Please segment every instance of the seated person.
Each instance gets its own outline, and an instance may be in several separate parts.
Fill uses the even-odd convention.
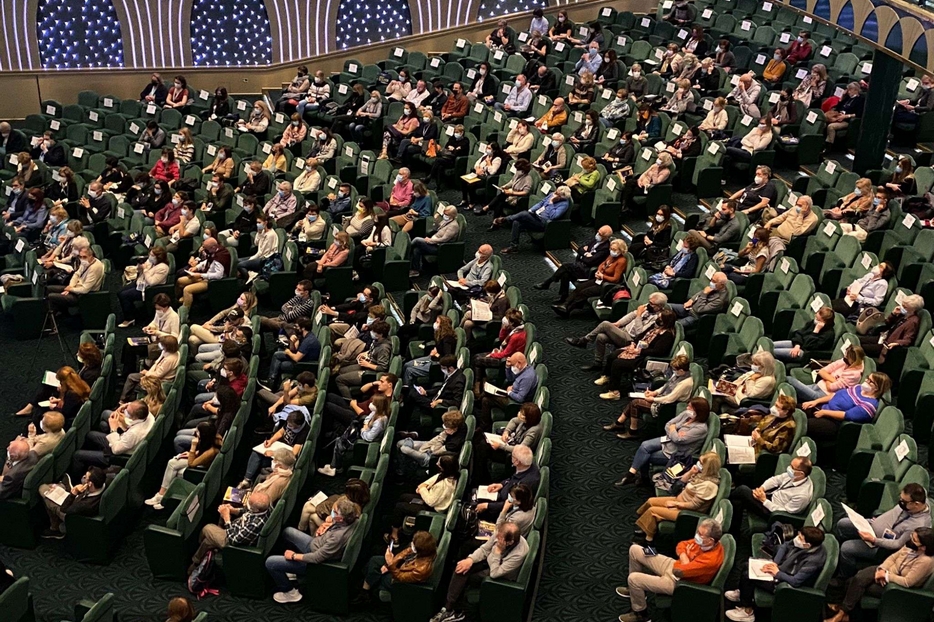
[[[452,288],[451,295],[465,301],[465,295],[471,297],[482,297],[484,285],[493,278],[493,265],[490,260],[493,256],[493,247],[488,244],[482,244],[476,252],[473,258],[456,272],[457,283],[467,289],[459,292],[457,288]]]
[[[698,257],[695,251],[698,244],[692,236],[686,236],[679,243],[679,249],[671,258],[661,272],[655,273],[649,276],[649,282],[660,288],[669,288],[674,280],[680,278],[692,278],[697,271]]]
[[[237,268],[240,277],[249,283],[255,276],[262,271],[266,261],[279,251],[279,240],[276,230],[276,221],[262,212],[257,215],[257,220],[255,226],[257,231],[254,241],[257,248],[256,252],[250,256],[245,256],[239,259]]]
[[[767,399],[771,397],[777,384],[775,374],[775,358],[766,350],[755,352],[751,358],[751,369],[731,381],[724,377],[719,378],[717,382],[711,382],[713,397],[713,408],[717,413],[732,412],[745,399]]]
[[[432,215],[432,199],[425,184],[420,181],[414,181],[412,184],[412,200],[408,208],[401,210],[397,215],[389,218],[394,222],[400,226],[402,231],[409,233],[413,228],[416,221],[420,219],[426,219]]]
[[[812,198],[804,194],[798,197],[794,207],[767,221],[764,227],[770,230],[772,236],[776,236],[786,243],[790,242],[793,238],[807,235],[815,229],[818,223],[818,215],[811,210],[813,203]]]
[[[668,355],[674,345],[676,316],[669,308],[661,312],[654,326],[642,336],[638,342],[630,344],[620,349],[617,355],[607,358],[603,368],[603,375],[593,383],[599,387],[606,387],[606,391],[600,394],[600,398],[606,400],[620,400],[620,391],[623,381],[623,376],[634,373],[636,369],[643,367],[649,357]]]
[[[509,131],[506,138],[506,145],[503,150],[508,155],[515,160],[527,160],[530,158],[532,149],[535,143],[535,137],[529,130],[529,123],[524,120],[519,120],[515,128]]]
[[[135,401],[127,404],[111,413],[108,419],[109,435],[94,429],[88,432],[85,443],[86,449],[78,449],[73,456],[70,471],[73,479],[79,479],[87,470],[89,466],[109,467],[113,455],[131,455],[139,444],[145,439],[155,422],[155,417],[150,413],[145,401]]]
[[[644,441],[638,449],[629,470],[615,485],[619,487],[639,483],[643,475],[647,474],[649,465],[666,465],[673,455],[690,456],[697,452],[704,443],[707,433],[707,423],[710,413],[710,406],[704,397],[695,397],[690,399],[685,409],[665,425],[665,437],[655,438]]]
[[[68,516],[85,516],[92,517],[98,515],[102,496],[109,478],[103,469],[97,466],[91,466],[81,478],[81,483],[72,487],[68,492],[68,496],[59,504],[48,498],[46,494],[57,488],[64,488],[63,484],[43,484],[39,486],[39,492],[43,500],[50,524],[48,529],[44,529],[40,537],[50,539],[62,539],[66,536],[62,528]]]
[[[270,365],[267,386],[278,386],[279,377],[282,372],[290,372],[296,363],[316,363],[320,357],[321,345],[314,331],[314,321],[307,317],[301,317],[295,323],[295,331],[289,331],[288,339],[289,343],[287,348],[274,352]]]
[[[411,270],[409,274],[410,278],[417,278],[421,272],[424,255],[437,255],[442,244],[456,240],[460,233],[460,226],[457,220],[457,207],[450,206],[445,207],[439,222],[435,215],[436,222],[435,226],[426,237],[416,237],[412,242]]]
[[[117,295],[125,320],[119,324],[119,328],[129,328],[136,322],[138,312],[135,303],[143,301],[147,288],[165,284],[168,277],[170,268],[167,253],[164,247],[153,246],[146,261],[139,265],[136,280],[119,291]],[[160,293],[155,296],[164,298],[162,308],[170,307],[170,300],[166,294]]]
[[[787,363],[797,363],[801,364],[811,360],[813,352],[832,350],[835,339],[834,322],[834,311],[829,307],[822,307],[817,312],[813,320],[809,320],[803,327],[793,332],[788,340],[779,340],[773,343],[775,358]]]
[[[292,238],[298,242],[300,250],[304,249],[307,242],[326,240],[327,230],[327,222],[324,218],[320,216],[320,211],[317,205],[312,203],[306,205],[305,217],[297,221],[291,230]]]
[[[568,112],[564,97],[558,97],[554,99],[552,106],[533,124],[542,132],[555,131],[565,124],[568,118]]]
[[[299,578],[306,574],[308,565],[340,560],[353,531],[353,527],[360,515],[361,508],[344,496],[334,503],[330,518],[316,530],[314,535],[310,536],[294,528],[286,528],[283,532],[283,539],[298,550],[287,549],[283,555],[270,556],[265,563],[267,571],[272,578],[277,590],[272,598],[278,603],[293,603],[301,601],[303,595],[292,583],[289,574]]]
[[[829,606],[834,615],[826,619],[825,622],[849,622],[849,614],[858,607],[864,595],[881,599],[885,587],[889,582],[907,588],[922,588],[934,572],[934,534],[930,527],[918,527],[913,530],[909,538],[902,547],[888,557],[877,566],[870,566],[863,569],[847,581],[845,596],[839,604]]]
[[[601,180],[601,174],[597,166],[597,161],[592,157],[586,156],[580,162],[581,170],[568,178],[565,182],[566,187],[571,188],[574,198],[581,199],[585,195],[596,190]]]
[[[584,118],[584,122],[575,130],[569,136],[568,141],[575,151],[581,153],[592,153],[594,146],[599,139],[602,126],[599,122],[599,118],[597,112],[591,109],[586,112]]]
[[[790,396],[780,394],[767,412],[763,416],[764,407],[759,405],[746,409],[739,409],[734,413],[739,419],[732,429],[731,433],[745,436],[742,431],[752,429],[749,433],[756,456],[763,450],[773,454],[787,453],[791,448],[791,443],[795,435],[796,423],[793,415],[797,407],[796,400]]]
[[[520,484],[524,484],[534,491],[538,491],[541,475],[538,465],[534,461],[534,452],[527,446],[521,445],[515,447],[511,457],[511,465],[515,470],[513,474],[499,483],[490,484],[486,486],[487,493],[496,494],[496,500],[490,501],[483,501],[477,504],[476,511],[481,520],[495,520],[501,512],[503,507],[507,501],[512,488]]]
[[[666,521],[675,522],[682,509],[704,514],[708,513],[719,490],[721,461],[717,452],[709,452],[700,456],[697,463],[680,477],[679,492],[674,496],[651,497],[638,508],[637,515],[635,537],[651,546],[657,533],[659,523]],[[671,492],[675,492],[674,486]]]
[[[384,321],[377,321],[369,326],[372,341],[368,350],[358,356],[356,364],[352,365],[342,366],[335,378],[335,383],[342,397],[348,400],[352,398],[352,390],[363,385],[363,376],[368,371],[375,371],[378,375],[388,370],[392,355],[392,344],[389,339],[390,326]]]
[[[30,450],[29,442],[18,437],[10,442],[7,448],[7,458],[0,473],[0,500],[21,498],[25,479],[29,473],[38,462],[38,456]]]
[[[288,448],[279,447],[273,453],[270,471],[259,483],[255,484],[245,496],[244,500],[248,500],[253,494],[262,493],[268,496],[270,503],[274,505],[283,495],[291,479],[297,456]],[[234,515],[239,513],[240,509],[233,510]]]
[[[432,622],[461,622],[466,619],[466,614],[462,612],[464,607],[463,594],[468,585],[479,586],[486,578],[505,581],[513,581],[517,578],[529,549],[528,545],[516,524],[507,522],[497,527],[495,534],[485,543],[468,557],[458,562],[449,583],[444,607],[432,618]]]
[[[620,622],[648,622],[646,592],[669,595],[673,594],[679,582],[684,581],[703,585],[711,582],[721,567],[724,559],[724,548],[720,542],[722,531],[720,524],[709,518],[700,521],[694,539],[680,542],[676,546],[677,559],[661,555],[647,555],[642,545],[634,544],[629,548],[629,568],[627,586],[617,588],[615,593],[631,601],[631,613],[620,616]]]
[[[881,186],[876,189],[872,202],[872,206],[865,215],[853,224],[849,223],[840,224],[844,235],[849,235],[857,238],[861,243],[866,241],[868,234],[874,231],[881,230],[886,226],[892,215],[887,203],[890,197],[889,192],[885,187]]]
[[[498,187],[498,191],[486,205],[478,205],[474,210],[474,214],[481,215],[491,212],[495,218],[503,217],[507,208],[515,208],[520,198],[528,196],[531,192],[533,184],[533,179],[530,173],[532,167],[528,160],[523,157],[515,161],[513,165],[515,172],[511,180]]]
[[[912,294],[904,297],[901,302],[886,319],[884,324],[870,331],[870,335],[860,335],[860,341],[866,353],[870,356],[876,357],[880,365],[885,363],[887,357],[893,350],[912,346],[917,338],[921,319],[919,313],[924,308],[924,298],[916,294]]]
[[[463,414],[458,410],[451,409],[444,413],[441,418],[442,423],[441,432],[434,437],[426,441],[418,440],[418,433],[402,433],[403,438],[395,444],[399,452],[397,466],[397,472],[401,475],[408,460],[414,462],[419,468],[427,469],[433,457],[448,455],[458,456],[466,440],[466,426]]]
[[[714,272],[708,285],[701,290],[683,304],[671,304],[670,308],[678,318],[677,322],[687,329],[698,321],[701,315],[716,314],[725,312],[729,301],[729,292],[726,287],[728,279],[723,271]]]
[[[738,534],[743,522],[743,510],[769,521],[772,512],[783,512],[791,514],[798,514],[805,511],[813,500],[813,484],[809,477],[813,468],[810,458],[795,456],[785,471],[764,481],[760,487],[752,489],[744,485],[736,487],[729,496],[734,508],[734,519],[731,529]]]
[[[493,421],[492,412],[494,408],[505,408],[508,404],[523,403],[533,400],[538,386],[538,379],[534,369],[528,362],[526,356],[520,351],[515,351],[506,358],[505,381],[506,386],[503,390],[507,395],[492,394],[484,389],[480,399],[481,409],[478,417],[477,432],[488,432],[492,430]],[[478,390],[483,387],[478,381]]]
[[[239,240],[242,235],[245,239],[249,239],[250,234],[256,230],[256,223],[257,217],[260,211],[257,207],[257,198],[248,196],[243,199],[243,208],[236,216],[230,228],[219,232],[223,238],[224,244],[234,247],[239,247]]]
[[[874,190],[871,179],[861,178],[857,180],[853,191],[838,199],[832,208],[823,210],[824,219],[830,219],[852,223],[869,213],[873,206]]]
[[[758,274],[766,271],[771,259],[772,249],[769,243],[770,231],[763,227],[757,227],[752,238],[739,252],[737,258],[730,263],[725,264],[722,269],[729,279],[738,285],[744,285],[751,274]],[[744,260],[746,261],[745,265],[740,265]]]
[[[436,385],[427,389],[420,385],[412,384],[405,398],[405,405],[408,409],[426,411],[436,408],[452,408],[460,405],[466,388],[466,379],[462,369],[458,368],[456,357],[452,354],[447,354],[438,361],[444,380],[440,385]]]
[[[631,116],[632,111],[635,104],[629,96],[629,91],[625,88],[620,88],[616,90],[615,98],[600,110],[600,122],[603,126],[608,128],[613,126]]]
[[[602,156],[597,156],[597,160],[612,172],[616,172],[633,165],[635,160],[635,149],[633,143],[631,132],[625,132],[620,137]]]
[[[301,407],[290,410],[287,416],[280,417],[277,422],[272,435],[263,442],[264,446],[268,448],[278,442],[292,448],[292,453],[297,457],[300,453],[307,439],[310,429],[310,425],[306,418],[307,410]],[[262,455],[255,451],[250,452],[244,478],[237,486],[242,490],[250,490],[261,469],[271,467],[274,456],[274,450],[268,449]]]
[[[32,452],[39,458],[51,453],[55,448],[65,437],[65,419],[62,413],[54,411],[46,411],[42,416],[39,428],[31,423],[27,426],[28,430],[26,440]]]
[[[314,286],[310,280],[304,279],[297,283],[294,296],[287,301],[281,306],[279,314],[275,317],[260,317],[261,330],[276,333],[287,325],[292,324],[303,318],[310,319],[315,313],[315,301],[312,297]]]
[[[318,279],[323,278],[325,270],[331,267],[339,267],[345,265],[348,259],[352,240],[348,233],[341,231],[334,235],[332,243],[325,252],[316,260],[304,265],[303,274],[306,279]]]
[[[263,212],[273,220],[277,226],[286,229],[286,230],[293,226],[299,215],[296,211],[297,205],[297,200],[296,196],[292,191],[292,184],[287,181],[280,181],[278,184],[278,190],[263,208]]]
[[[490,305],[491,317],[489,321],[474,320],[470,309],[464,313],[461,323],[466,335],[468,345],[474,345],[473,329],[478,326],[495,326],[501,322],[509,308],[509,300],[501,284],[495,280],[488,280],[483,286],[481,295],[478,299]]]
[[[316,377],[314,372],[306,371],[300,373],[293,379],[287,379],[283,381],[281,390],[277,393],[263,388],[257,392],[257,396],[264,402],[270,405],[268,411],[270,417],[281,410],[286,405],[302,406],[311,409],[316,401],[318,394],[318,389],[316,385]]]
[[[384,540],[398,547],[400,543],[400,532],[407,517],[414,517],[424,511],[445,514],[455,500],[454,496],[460,475],[461,475],[457,456],[449,454],[444,454],[436,462],[438,472],[423,482],[419,484],[414,493],[403,493],[393,509],[391,521],[391,529],[389,533],[384,534]]]
[[[523,231],[540,233],[545,231],[548,223],[563,217],[570,205],[571,189],[565,185],[561,185],[527,210],[518,212],[509,216],[495,219],[492,223],[498,226],[507,222],[511,223],[511,241],[509,246],[501,250],[501,254],[518,253],[520,237]]]
[[[207,524],[202,528],[199,539],[199,546],[192,558],[192,563],[189,567],[188,575],[198,566],[209,550],[221,550],[227,546],[240,546],[247,547],[255,545],[266,522],[271,514],[271,504],[268,498],[264,493],[259,492],[252,495],[241,514],[236,517],[232,516],[233,505],[225,504],[219,505],[218,512],[220,516],[219,524]]]
[[[174,381],[179,362],[178,341],[174,336],[168,335],[157,338],[161,352],[159,356],[148,369],[143,369],[139,372],[129,373],[120,397],[120,402],[125,402],[135,396],[142,376],[150,376],[165,382]]]
[[[176,294],[181,300],[184,306],[191,307],[195,295],[207,292],[210,281],[219,280],[228,276],[231,266],[231,256],[228,250],[221,245],[215,237],[210,237],[203,241],[199,255],[190,259],[188,268],[184,270],[185,276],[179,277],[176,281]]]
[[[78,306],[80,296],[92,292],[96,292],[100,290],[103,284],[105,273],[104,263],[95,257],[94,251],[89,247],[84,247],[79,252],[80,265],[72,275],[67,285],[63,286],[57,285],[47,285],[49,309],[59,315],[63,314],[70,308]]]
[[[644,392],[644,397],[632,399],[626,406],[618,418],[602,428],[607,431],[623,431],[616,435],[623,440],[639,438],[640,418],[656,411],[658,405],[674,404],[687,401],[690,397],[693,389],[693,380],[690,374],[690,361],[687,356],[677,355],[670,362],[671,375],[666,381],[664,385],[657,390],[648,390]]]
[[[90,393],[90,386],[71,366],[63,366],[57,370],[55,377],[59,384],[57,391],[51,387],[45,390],[46,385],[40,390],[31,403],[16,413],[16,416],[31,416],[32,424],[37,427],[41,427],[42,416],[46,410],[39,406],[39,403],[47,399],[49,403],[49,410],[60,412],[65,417],[65,428],[70,427],[82,405],[88,400]],[[91,375],[87,376],[91,379]]]
[[[806,526],[799,529],[795,538],[780,545],[771,562],[764,565],[761,571],[774,577],[771,581],[765,581],[750,579],[748,572],[742,572],[738,589],[727,591],[725,595],[726,600],[739,604],[736,608],[726,611],[726,617],[736,622],[755,622],[755,591],[759,589],[772,593],[782,584],[795,588],[812,587],[823,569],[827,553],[823,546],[824,534],[820,527]]]
[[[331,477],[343,472],[343,462],[346,455],[353,452],[354,445],[357,440],[379,444],[387,427],[390,414],[391,399],[383,395],[376,395],[370,401],[368,409],[362,413],[362,423],[359,417],[348,426],[334,444],[331,461],[317,470],[320,474]]]
[[[426,531],[419,531],[414,534],[410,547],[399,549],[398,553],[393,553],[393,547],[388,547],[384,555],[372,557],[368,564],[361,593],[355,602],[367,604],[382,590],[391,591],[392,584],[405,583],[416,584],[428,582],[432,574],[437,551],[437,543],[434,536]]]
[[[527,401],[523,403],[517,416],[510,419],[498,438],[488,437],[481,437],[482,431],[476,433],[473,445],[474,451],[474,468],[473,475],[478,481],[490,480],[489,461],[505,464],[517,446],[528,446],[533,452],[537,449],[543,430],[541,423],[542,415],[541,409],[536,403]]]
[[[627,255],[628,247],[623,239],[618,238],[611,241],[609,254],[597,268],[592,278],[576,281],[575,290],[556,305],[552,305],[552,309],[560,316],[566,318],[576,309],[587,307],[589,298],[595,296],[602,296],[607,286],[625,284],[625,278],[628,260]]]
[[[812,373],[813,378],[817,382],[810,384],[805,384],[796,378],[790,375],[786,377],[786,381],[796,390],[798,398],[803,401],[810,401],[837,391],[855,386],[860,383],[864,370],[864,361],[865,355],[863,349],[858,346],[853,346],[846,349],[841,358],[826,365]]]
[[[403,365],[403,385],[410,387],[417,378],[428,378],[430,365],[448,356],[456,356],[456,335],[450,317],[442,315],[436,318],[433,325],[434,333],[434,341],[423,344],[425,349],[431,348],[427,355],[411,359]]]
[[[498,345],[491,351],[487,353],[478,353],[474,355],[472,362],[475,373],[475,393],[479,396],[483,381],[486,375],[485,369],[489,368],[502,369],[507,358],[516,353],[523,353],[527,347],[524,319],[519,309],[509,309],[504,316],[498,336]]]
[[[146,500],[145,504],[157,510],[163,509],[161,502],[169,486],[174,479],[182,477],[187,467],[208,467],[219,454],[223,441],[223,437],[217,433],[217,425],[211,421],[206,421],[198,424],[190,446],[189,450],[177,455],[169,460],[166,466],[160,489],[154,496]]]
[[[564,148],[565,137],[559,132],[555,132],[550,136],[550,140],[542,152],[532,163],[532,167],[539,171],[542,177],[548,179],[552,179],[558,175],[561,170],[567,168],[567,153]]]
[[[638,307],[615,322],[603,321],[598,324],[596,328],[583,337],[569,337],[564,340],[572,346],[584,348],[591,342],[595,342],[595,362],[581,368],[585,371],[597,371],[603,369],[607,363],[606,354],[608,344],[612,346],[611,350],[639,342],[655,325],[661,312],[668,307],[668,296],[661,292],[654,292],[649,295],[648,302]]]
[[[613,229],[608,225],[603,225],[596,233],[592,242],[578,246],[574,262],[564,262],[543,282],[533,285],[536,290],[548,290],[553,282],[559,282],[559,295],[561,299],[567,298],[571,282],[589,278],[594,270],[609,257],[611,239],[613,235]]]
[[[774,209],[777,205],[777,192],[771,180],[771,169],[765,165],[756,167],[754,180],[751,184],[729,196],[729,199],[737,202],[737,207],[745,214],[750,217],[750,222],[757,222],[760,216],[759,212],[770,206]]]
[[[742,137],[734,136],[727,143],[725,159],[742,162],[750,162],[755,154],[769,148],[775,136],[773,129],[771,116],[767,116],[760,119],[757,125]]]
[[[876,415],[880,399],[889,391],[891,384],[889,377],[881,372],[873,372],[859,385],[837,391],[803,403],[802,408],[812,413],[808,419],[808,436],[816,442],[819,448],[827,449],[834,445],[840,427],[844,421],[859,423],[870,423]]]
[[[724,245],[739,241],[742,234],[739,223],[735,216],[737,205],[736,200],[723,200],[718,210],[713,213],[698,230],[690,230],[687,235],[693,238],[697,244],[709,251]]]

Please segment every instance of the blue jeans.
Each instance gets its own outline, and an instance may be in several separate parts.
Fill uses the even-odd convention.
[[[422,265],[422,257],[425,255],[437,255],[439,251],[439,245],[428,242],[425,238],[417,237],[412,242],[412,249],[411,266],[413,271],[421,271]]]
[[[273,580],[278,592],[289,592],[293,587],[286,573],[304,576],[307,570],[307,563],[286,560],[282,555],[269,556],[265,563],[265,567]],[[283,532],[282,537],[287,543],[294,545],[295,553],[304,554],[310,551],[313,537],[292,527],[288,527]]]
[[[238,261],[238,272],[246,278],[248,272],[252,271],[257,272],[261,271],[266,260],[262,258],[256,259],[246,259]]]
[[[268,379],[271,385],[277,385],[280,373],[283,372],[288,372],[292,370],[294,365],[293,361],[282,351],[278,351],[274,353],[270,362],[269,373]]]
[[[632,467],[638,471],[643,471],[649,464],[662,465],[667,464],[668,458],[663,452],[660,437],[656,437],[645,441],[640,445],[633,460]]]
[[[261,469],[270,466],[272,462],[271,458],[261,455],[255,451],[251,451],[244,476],[243,478],[252,482],[255,480]]]
[[[802,361],[806,358],[803,354],[796,357],[791,355],[791,351],[794,346],[793,342],[790,340],[781,340],[773,343],[773,353],[776,359],[786,362],[793,362]]]
[[[318,102],[310,103],[304,98],[299,101],[296,110],[300,117],[303,116],[306,110],[311,111],[317,110],[319,106]]]
[[[432,454],[429,452],[423,452],[418,450],[428,441],[416,441],[409,438],[399,441],[396,445],[400,454],[414,461],[422,467],[428,467]]]
[[[424,356],[405,362],[403,369],[403,385],[407,386],[411,385],[416,378],[423,378],[428,376],[431,363],[431,356]]]
[[[683,328],[688,328],[697,322],[699,318],[686,309],[683,304],[670,304],[669,307],[675,314],[678,318],[678,323],[682,325]]]
[[[523,231],[536,232],[545,232],[546,223],[540,217],[528,211],[521,211],[507,217],[507,220],[512,223],[511,240],[511,245],[516,248],[519,244],[520,236]]]
[[[799,404],[805,401],[812,401],[824,396],[826,393],[818,387],[817,383],[807,385],[789,375],[785,379],[791,386],[795,388],[797,395]]]

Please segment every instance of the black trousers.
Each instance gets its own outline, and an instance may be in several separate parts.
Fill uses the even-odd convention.
[[[468,585],[479,586],[490,573],[488,564],[485,560],[478,563],[475,563],[467,573],[461,574],[454,573],[451,577],[447,594],[445,606],[448,611],[454,610],[459,606],[464,592]]]
[[[750,513],[766,519],[770,516],[770,511],[757,499],[752,494],[752,489],[745,485],[741,485],[734,489],[730,496],[730,500],[734,507],[734,514],[731,526],[731,531],[735,534],[739,533],[742,523],[742,518],[744,509]]]

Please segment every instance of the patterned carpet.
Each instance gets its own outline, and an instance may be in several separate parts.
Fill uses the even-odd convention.
[[[523,292],[523,300],[530,307],[550,372],[551,408],[554,415],[550,514],[544,570],[533,617],[535,621],[552,622],[581,619],[612,620],[629,606],[612,591],[625,580],[628,548],[632,536],[634,512],[646,495],[645,489],[627,488],[621,491],[611,485],[629,465],[637,445],[619,440],[598,428],[620,412],[622,403],[601,401],[592,374],[581,372],[579,366],[588,363],[592,354],[568,347],[562,340],[567,336],[584,334],[595,324],[591,316],[577,315],[571,320],[558,320],[548,307],[557,293],[533,290],[531,285],[544,279],[554,267],[524,239],[521,254],[504,257],[504,265]],[[44,542],[34,552],[0,547],[0,558],[18,574],[30,575],[38,622],[57,622],[71,618],[72,605],[82,598],[97,598],[109,591],[116,593],[116,608],[121,620],[163,620],[164,605],[171,597],[187,594],[184,585],[153,580],[146,565],[141,534],[147,524],[166,519],[146,508],[134,525],[110,566],[101,567],[79,564],[69,558],[62,542]],[[39,343],[15,341],[10,320],[0,319],[0,360],[8,382],[0,383],[0,438],[5,444],[23,425],[11,416],[35,390],[42,371],[62,365],[62,357],[56,340],[46,339]],[[269,599],[258,601],[234,598],[224,592],[197,604],[197,609],[209,612],[211,620],[288,622],[297,618],[314,622],[336,619],[313,612],[306,604],[281,606]],[[468,256],[483,242],[490,242],[496,251],[508,244],[508,230],[487,234],[488,218],[469,215]],[[390,620],[388,609],[357,610],[345,619],[356,622]],[[828,483],[828,493],[839,515],[838,497],[843,477],[834,474]],[[69,352],[77,348],[77,331],[65,331]],[[582,243],[590,238],[592,230],[576,227],[575,238]],[[678,196],[679,202],[694,207],[692,197]],[[30,365],[34,351],[37,355],[36,365]],[[442,198],[456,201],[450,192]],[[570,259],[569,250],[558,255]],[[391,490],[383,496],[391,503]],[[748,552],[741,547],[739,560]],[[154,491],[157,481],[148,483]]]

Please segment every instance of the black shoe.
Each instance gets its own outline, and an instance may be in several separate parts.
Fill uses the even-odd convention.
[[[628,428],[625,423],[620,423],[615,420],[609,424],[602,426],[602,429],[606,431],[624,430]]]
[[[40,537],[44,539],[53,539],[60,540],[65,538],[65,534],[62,532],[57,530],[53,530],[49,528],[43,530]]]
[[[546,281],[536,284],[535,283],[532,287],[537,290],[547,290],[550,288],[550,284]]]
[[[510,246],[503,249],[501,249],[500,254],[513,254],[518,253],[519,249],[515,246]]]
[[[622,479],[614,484],[617,487],[623,487],[632,484],[638,484],[640,478],[638,474],[634,474],[630,472],[627,472]]]
[[[552,305],[551,307],[554,312],[561,317],[565,319],[569,318],[570,312],[565,306],[561,305]]]
[[[361,590],[350,602],[350,606],[358,606],[363,607],[372,605],[373,601],[373,596],[370,590]]]
[[[418,432],[400,432],[396,434],[396,440],[402,440],[407,439],[418,440],[419,436]]]
[[[588,341],[586,338],[576,337],[569,337],[564,339],[569,345],[580,348],[586,348]]]
[[[466,201],[461,201],[457,206],[459,209],[463,209],[469,207],[469,203]]]
[[[599,364],[593,363],[591,364],[582,366],[579,368],[583,371],[597,371],[601,370],[603,366]]]
[[[495,224],[491,224],[489,228],[488,226],[487,232],[491,232],[495,231],[499,229],[499,225]]]
[[[638,440],[640,437],[637,431],[631,429],[627,429],[623,432],[617,434],[617,437],[622,440]]]

